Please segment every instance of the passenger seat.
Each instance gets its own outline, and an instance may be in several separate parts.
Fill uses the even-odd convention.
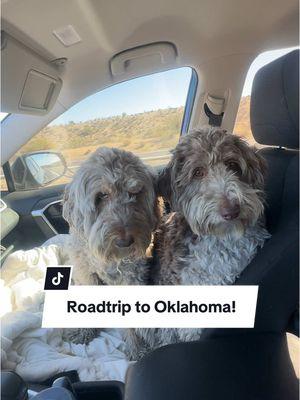
[[[267,146],[260,149],[260,154],[266,159],[268,166],[265,189],[266,193],[266,205],[265,212],[267,228],[272,235],[249,266],[245,270],[236,282],[237,285],[259,285],[258,299],[255,323],[255,328],[248,331],[252,333],[270,332],[275,333],[284,333],[288,331],[299,336],[299,188],[299,50],[295,50],[261,68],[255,76],[252,89],[250,113],[252,133],[257,143]],[[205,338],[242,332],[246,333],[246,329],[207,329],[204,334]]]
[[[267,161],[269,168],[266,184],[266,225],[272,236],[235,283],[241,285],[259,285],[258,300],[254,329],[205,329],[199,342],[181,343],[163,347],[149,354],[130,368],[127,375],[125,390],[125,400],[205,399],[210,400],[221,399],[266,400],[295,400],[299,398],[299,385],[290,360],[286,339],[286,331],[298,332],[299,278],[299,209],[298,205],[299,187],[299,51],[293,51],[262,68],[255,77],[251,98],[251,124],[254,138],[259,144],[273,147],[264,147],[260,151]]]
[[[261,155],[265,158],[268,164],[268,172],[266,182],[266,219],[267,227],[272,237],[257,257],[241,277],[237,284],[260,284],[255,329],[257,331],[286,332],[287,330],[299,335],[298,311],[299,303],[299,50],[295,50],[263,67],[256,74],[252,88],[250,113],[252,133],[257,143],[270,146],[260,150]]]

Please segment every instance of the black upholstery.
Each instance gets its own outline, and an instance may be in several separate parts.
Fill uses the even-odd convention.
[[[97,381],[93,382],[78,382],[73,384],[73,388],[76,394],[78,400],[122,400],[124,395],[124,383],[117,381]]]
[[[297,315],[299,303],[299,156],[298,148],[299,142],[298,112],[299,108],[298,87],[299,51],[294,51],[262,68],[255,77],[251,99],[251,124],[255,139],[262,144],[284,147],[282,148],[269,147],[259,150],[268,163],[269,170],[266,182],[266,225],[272,236],[236,282],[240,285],[258,284],[259,288],[255,324],[254,329],[205,329],[199,342],[167,346],[151,353],[131,368],[127,376],[125,395],[125,400],[206,399],[280,400],[299,399],[298,382],[290,362],[286,341],[285,332],[289,330],[296,334],[299,327]]]
[[[288,330],[299,335],[299,324],[293,318],[297,318],[299,303],[299,151],[284,148],[266,147],[260,150],[268,165],[268,173],[265,186],[266,196],[266,221],[267,227],[272,236],[235,284],[241,285],[258,284],[259,288],[255,327],[255,332],[284,332]],[[295,147],[298,142],[299,127],[294,125],[294,121],[298,120],[299,98],[295,98],[294,86],[299,86],[298,70],[299,66],[299,51],[294,51],[269,64],[257,73],[253,85],[254,96],[251,101],[251,124],[254,129],[253,133],[256,139],[263,143],[275,144],[286,147]],[[237,334],[241,330],[207,329],[203,337],[211,337],[217,335]],[[270,97],[270,88],[281,96],[281,87],[285,87],[285,99],[289,99],[289,113],[285,107],[286,102],[281,98]],[[279,125],[278,129],[267,128],[272,125],[277,126],[279,115],[286,109],[286,119]],[[282,71],[288,70],[290,76],[286,76],[287,72],[279,74],[278,68]],[[262,125],[263,121],[268,121],[268,125]],[[263,103],[269,104],[264,108]],[[280,108],[277,113],[276,105]],[[272,115],[269,109],[273,109]]]
[[[251,127],[253,135],[256,141],[261,144],[268,145],[281,146],[293,149],[299,149],[299,51],[295,50],[260,69],[257,73],[254,81],[251,96]]]
[[[267,227],[271,234],[282,229],[291,215],[297,212],[299,204],[299,195],[298,191],[299,187],[299,170],[298,166],[299,160],[299,152],[295,150],[289,150],[277,148],[265,148],[260,150],[260,154],[267,160],[269,170],[265,185],[266,197],[266,217]],[[295,223],[298,228],[297,220],[295,219]]]
[[[283,148],[266,147],[260,150],[260,154],[265,158],[268,164],[268,174],[265,187],[266,195],[266,219],[267,227],[272,237],[255,259],[245,271],[236,284],[244,284],[254,283],[260,284],[255,327],[256,331],[261,330],[276,332],[290,330],[299,335],[299,324],[290,320],[297,316],[299,304],[299,150],[299,50],[295,50],[267,65],[258,72],[254,80],[251,98],[251,125],[255,139],[261,143],[282,146]]]
[[[298,383],[288,353],[285,335],[253,335],[249,334],[223,338],[213,339],[167,346],[154,351],[129,369],[127,376],[125,388],[125,400],[256,400],[298,400]]]

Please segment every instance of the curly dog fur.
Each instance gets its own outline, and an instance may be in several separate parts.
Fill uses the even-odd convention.
[[[159,177],[160,192],[171,206],[172,213],[165,217],[155,236],[154,243],[157,263],[152,273],[152,283],[160,285],[231,285],[251,261],[269,236],[263,225],[265,162],[258,153],[239,137],[215,128],[208,128],[192,132],[182,138],[173,152],[171,160]],[[137,329],[131,331],[133,346],[136,342],[140,348],[132,348],[132,358],[135,358],[151,349],[174,342],[196,340],[200,337],[201,329]]]
[[[151,242],[153,232],[157,226],[159,215],[159,209],[157,197],[155,190],[155,177],[151,170],[137,157],[129,152],[113,148],[100,148],[84,162],[74,176],[72,181],[66,188],[63,207],[63,216],[70,225],[70,234],[64,250],[68,255],[69,261],[73,266],[73,273],[72,277],[74,285],[134,285],[147,284],[149,280],[149,263],[146,252]],[[80,343],[87,343],[97,335],[98,330],[85,329],[65,330],[65,338]]]

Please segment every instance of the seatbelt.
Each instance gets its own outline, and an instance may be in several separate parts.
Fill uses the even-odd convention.
[[[221,126],[223,117],[224,115],[224,109],[225,99],[221,98],[217,98],[207,94],[206,99],[204,103],[204,111],[206,115],[209,119],[208,123],[212,126],[217,126],[217,127]]]

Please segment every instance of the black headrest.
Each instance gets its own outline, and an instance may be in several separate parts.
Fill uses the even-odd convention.
[[[279,146],[295,149],[299,149],[299,50],[295,50],[261,68],[257,73],[254,80],[252,89],[250,115],[252,132],[256,141],[261,144]]]

